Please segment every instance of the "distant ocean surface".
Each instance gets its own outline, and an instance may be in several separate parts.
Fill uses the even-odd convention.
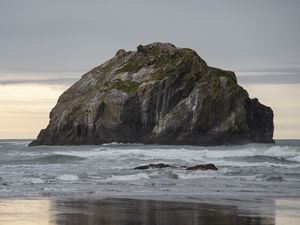
[[[202,147],[198,146],[174,146],[131,144],[122,144],[114,143],[96,146],[47,146],[27,147],[30,141],[18,140],[0,140],[0,197],[42,197],[46,196],[61,197],[90,197],[113,196],[165,196],[169,195],[192,196],[220,196],[241,197],[245,196],[262,197],[300,197],[300,140],[279,140],[274,144],[252,144],[237,146]],[[190,166],[208,163],[214,163],[219,170],[215,171],[188,171],[179,166]],[[134,170],[134,167],[148,164],[151,163],[165,163],[179,167],[173,168],[142,170]]]

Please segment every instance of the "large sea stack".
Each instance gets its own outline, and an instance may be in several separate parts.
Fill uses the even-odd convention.
[[[169,43],[154,43],[144,46],[138,46],[136,51],[119,50],[113,58],[83,75],[81,79],[62,94],[50,114],[50,122],[46,129],[43,129],[31,145],[65,145],[98,144],[113,142],[132,143],[179,144],[204,145],[239,144],[253,142],[268,143],[273,142],[273,113],[271,108],[263,105],[256,99],[250,99],[247,91],[237,84],[237,79],[233,72],[210,67],[206,63],[195,51],[187,48],[178,48]]]

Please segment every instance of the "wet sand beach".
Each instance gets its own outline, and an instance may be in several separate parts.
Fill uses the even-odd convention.
[[[40,199],[4,199],[0,200],[0,225],[7,225],[75,225],[136,225],[140,224],[147,225],[193,225],[208,224],[215,225],[219,224],[230,225],[293,225],[300,224],[300,218],[299,213],[300,207],[299,200],[284,199],[278,200],[259,200],[247,202],[234,200],[224,200],[219,202],[209,203],[208,199],[201,202],[192,202],[161,200],[155,200],[124,198],[113,198],[93,200],[89,199],[51,199],[44,198]]]

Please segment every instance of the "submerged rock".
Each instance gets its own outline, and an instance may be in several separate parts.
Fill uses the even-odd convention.
[[[152,169],[156,169],[169,168],[177,168],[175,167],[174,166],[162,163],[158,163],[156,164],[150,164],[136,167],[133,169],[138,170]]]
[[[218,170],[218,168],[213,164],[200,164],[202,165],[198,165],[187,167],[186,170]]]
[[[206,63],[195,51],[185,48],[177,48],[173,45],[168,43],[153,43],[145,46],[139,45],[136,51],[119,50],[114,58],[84,74],[80,80],[62,94],[50,114],[50,122],[46,129],[43,129],[31,145],[100,144],[114,142],[131,143],[180,144],[204,145],[237,144],[252,142],[273,142],[273,112],[270,108],[259,103],[257,99],[250,99],[247,91],[237,84],[236,75],[232,72],[210,67]]]
[[[283,180],[285,179],[281,176],[270,176],[266,178],[266,181],[279,182],[285,181]]]
[[[146,165],[138,166],[133,169],[138,170],[155,169],[172,168],[183,168],[187,170],[218,170],[218,169],[215,165],[210,163],[208,164],[202,164],[188,167],[184,166],[175,166],[167,164],[161,163],[157,163],[155,164],[150,164]]]

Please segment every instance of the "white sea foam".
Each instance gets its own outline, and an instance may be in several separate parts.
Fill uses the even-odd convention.
[[[215,176],[222,177],[226,177],[219,174],[218,175],[216,171],[192,171],[194,172],[189,171],[185,171],[183,172],[179,172],[175,173],[177,174],[179,179],[194,179],[207,178],[211,178]]]
[[[29,145],[31,141],[1,141],[1,144],[6,144],[18,146],[25,146]]]
[[[296,168],[300,168],[300,164],[290,164],[292,165],[279,163],[261,162],[251,162],[233,161],[219,160],[217,161],[211,161],[211,163],[213,163],[218,167],[222,166],[233,167],[272,167],[289,168],[291,169]]]
[[[42,191],[53,192],[58,190],[52,187],[45,187],[41,190],[44,190]]]
[[[145,179],[150,179],[150,177],[145,173],[138,173],[138,174],[122,175],[113,175],[109,177],[102,181],[105,181],[103,182],[119,181],[133,181]]]
[[[33,178],[29,180],[29,183],[32,184],[43,184],[44,182],[42,179],[38,178]]]
[[[233,149],[228,149],[221,150],[220,148],[214,149],[199,147],[199,149],[173,148],[175,149],[148,149],[130,148],[132,149],[109,148],[103,147],[91,150],[83,151],[58,151],[54,153],[56,154],[76,156],[93,159],[98,158],[116,161],[125,161],[134,159],[139,160],[153,160],[151,161],[163,160],[167,162],[180,160],[189,163],[205,163],[223,159],[237,158],[260,156],[265,156],[270,157],[281,158],[298,162],[298,157],[300,157],[300,151],[296,151],[296,150],[286,146],[285,147],[279,146],[264,147],[246,146],[245,148]]]
[[[245,157],[254,156],[258,154],[258,153],[257,149],[253,148],[247,148],[249,149],[233,150],[206,150],[204,153],[204,157],[209,158],[215,159],[219,159],[233,157]]]
[[[274,157],[291,157],[297,155],[297,152],[289,147],[287,146],[274,146],[272,147],[271,147],[265,151],[264,151],[260,154],[259,155],[269,156]],[[298,154],[300,153],[299,151]]]
[[[247,175],[239,176],[241,175],[231,176],[225,175],[224,172],[224,170],[221,174],[220,171],[181,171],[177,171],[176,173],[178,177],[178,179],[186,180],[189,179],[234,179],[249,180],[247,181],[253,180],[257,180],[257,175]]]
[[[263,148],[251,147],[235,150],[206,150],[204,156],[207,158],[212,158],[219,159],[223,158],[240,157],[244,157],[263,156],[274,157],[278,158],[282,157],[282,158],[295,156],[296,155],[300,155],[300,152],[295,151],[294,149],[290,149],[289,147],[285,146],[284,147],[278,146],[274,146],[267,148]]]
[[[178,160],[178,159],[187,161],[202,160],[203,151],[187,150],[183,148],[179,149],[140,149],[136,148],[132,149],[128,149],[106,148],[99,148],[93,150],[87,151],[83,151],[55,152],[55,154],[60,154],[77,156],[89,158],[93,158],[98,157],[110,159],[125,159],[132,158],[148,160],[157,160],[161,159],[170,160]]]
[[[124,143],[118,142],[112,142],[110,143],[105,143],[101,145],[105,146],[116,145],[120,145]]]
[[[86,158],[94,158],[100,156],[104,156],[106,152],[101,149],[97,149],[95,150],[78,151],[55,151],[54,154],[61,155],[72,156],[76,156]]]
[[[80,178],[76,175],[66,174],[64,174],[57,177],[57,179],[64,181],[74,181],[79,179]]]
[[[290,158],[289,159],[289,160],[297,162],[300,162],[300,155],[297,155],[297,156]]]

